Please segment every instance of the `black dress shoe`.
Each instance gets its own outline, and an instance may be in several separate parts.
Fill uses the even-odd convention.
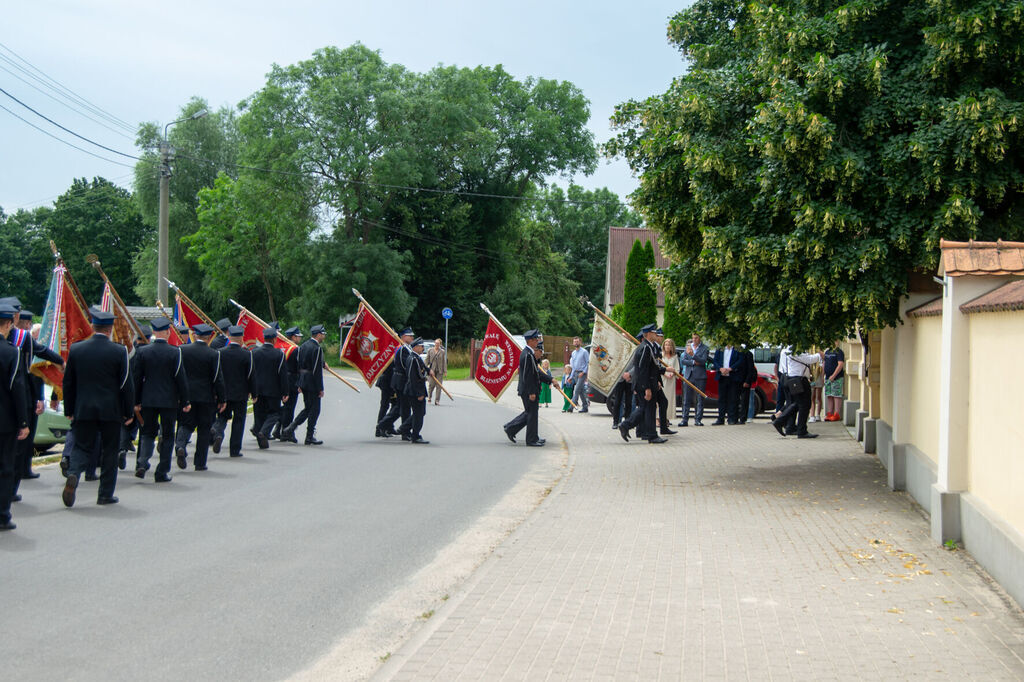
[[[230,457],[234,458],[238,458],[243,456],[243,454],[239,452],[240,453],[233,453],[229,455]]]
[[[677,432],[667,428],[664,428],[659,432],[663,435],[673,435],[677,433]]]
[[[620,434],[623,440],[627,442],[630,440],[629,435],[629,431],[628,427],[620,426],[619,428]]]
[[[66,507],[71,507],[74,505],[76,497],[76,489],[78,485],[78,476],[74,474],[69,474],[66,479],[65,485],[62,494],[62,500]]]
[[[19,502],[23,499],[21,494],[19,492],[18,494],[14,494],[11,498],[12,502]]]
[[[505,428],[506,429],[503,429],[507,437],[512,443],[516,443],[517,442],[515,436],[509,429]]]
[[[259,449],[269,449],[269,441],[266,436],[261,433],[257,433],[257,440]]]
[[[804,434],[799,434],[798,433],[797,438],[801,439],[805,439],[816,438],[820,435],[816,433],[802,433]]]
[[[616,422],[617,423],[613,423],[612,428],[614,430],[619,428],[619,424]]]
[[[156,483],[164,483],[172,481],[172,477],[168,474],[157,474],[153,477]]]
[[[219,454],[222,446],[223,438],[221,437],[215,437],[212,441],[212,450],[214,454]]]
[[[137,468],[135,471],[135,477],[140,479],[144,479],[146,471],[146,469],[144,468]]]
[[[176,448],[175,451],[176,457],[176,461],[178,468],[183,470],[187,467],[186,454],[185,450],[182,448]]]
[[[416,437],[411,440],[411,443],[416,444],[429,444],[429,441],[426,440],[421,437]]]
[[[678,423],[678,427],[688,427],[688,423],[685,421],[681,421],[683,422]]]
[[[526,445],[532,447],[541,447],[545,445],[544,441],[539,440],[537,441],[531,442],[527,442]]]
[[[657,444],[667,442],[667,439],[660,437],[655,437],[647,439],[649,443],[653,444]]]
[[[99,478],[97,474],[89,472],[85,474],[84,479],[86,481],[97,481]]]
[[[774,419],[772,419],[771,424],[779,434],[784,437],[787,435],[784,428],[782,422]]]
[[[207,471],[209,467],[205,466],[196,466],[195,469],[195,471]]]
[[[23,479],[35,479],[40,478],[40,474],[32,471],[29,471],[22,476]]]
[[[0,524],[0,531],[5,531],[12,530],[16,529],[16,525],[12,521],[8,521]]]
[[[716,421],[711,423],[713,424],[711,425],[723,425],[726,423],[723,421]]]
[[[400,432],[393,428],[388,431],[388,435],[392,436],[401,435]]]
[[[322,445],[323,441],[318,439],[314,437],[308,437],[304,442],[305,445]]]
[[[380,431],[379,436],[379,437],[386,438],[391,438],[393,434],[387,431]]]
[[[127,450],[120,450],[118,457],[118,466],[120,470],[125,470],[127,465]]]
[[[695,421],[695,426],[704,426],[703,422],[701,421]]]
[[[281,438],[279,439],[281,442],[285,442],[298,443],[298,440],[294,436],[293,432],[288,435],[282,434]]]
[[[106,505],[117,504],[119,500],[116,496],[105,496],[97,498],[97,505]]]

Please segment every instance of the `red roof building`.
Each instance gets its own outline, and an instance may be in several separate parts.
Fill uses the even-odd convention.
[[[654,230],[646,228],[610,227],[608,233],[608,241],[604,309],[606,313],[610,313],[613,306],[623,302],[625,270],[629,254],[635,242],[639,240],[643,243],[650,241],[653,245],[656,267],[665,268],[670,264],[668,259],[662,255],[657,239],[657,234]],[[660,286],[657,290],[657,308],[664,308],[664,293]]]

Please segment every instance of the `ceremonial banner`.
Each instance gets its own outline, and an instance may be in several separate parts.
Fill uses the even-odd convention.
[[[243,327],[243,340],[242,345],[251,350],[263,344],[264,342],[263,331],[268,327],[261,320],[247,310],[243,309],[240,313],[238,318],[237,325]],[[275,347],[279,348],[287,353],[289,348],[296,348],[295,344],[277,335],[274,342]]]
[[[361,302],[352,326],[341,349],[340,356],[343,361],[353,366],[362,375],[368,386],[372,386],[375,380],[384,372],[394,359],[398,348],[402,345],[400,339],[395,336],[384,322],[377,318],[371,309]]]
[[[638,344],[625,336],[617,327],[600,316],[596,314],[593,332],[587,377],[589,385],[607,396],[618,381],[629,362],[633,352]]]
[[[54,268],[51,285],[43,315],[39,337],[39,342],[66,360],[70,346],[77,341],[87,338],[93,333],[88,316],[77,302],[68,282],[66,268],[61,264]],[[62,368],[47,361],[34,358],[30,371],[55,388],[60,396],[63,378]]]
[[[488,325],[484,336],[483,345],[478,358],[474,374],[474,380],[494,402],[498,401],[503,393],[511,383],[518,371],[521,351],[520,347],[493,317],[489,317]]]
[[[127,311],[121,309],[116,302],[109,282],[105,282],[100,305],[100,309],[106,312],[113,313],[115,317],[112,335],[112,340],[126,347],[130,353],[134,353],[134,341],[136,334],[127,318]]]
[[[182,346],[190,342],[188,340],[182,338],[178,331],[174,328],[172,319],[172,324],[169,330],[168,343],[173,346]]]

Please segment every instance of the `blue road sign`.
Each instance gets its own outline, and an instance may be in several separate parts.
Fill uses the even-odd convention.
[[[445,307],[442,311],[442,317],[447,320],[453,318],[453,312],[451,308]]]

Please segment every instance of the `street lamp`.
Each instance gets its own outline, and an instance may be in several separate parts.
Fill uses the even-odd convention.
[[[159,202],[158,233],[158,252],[157,299],[166,302],[168,298],[167,278],[168,274],[169,208],[169,180],[171,176],[170,163],[174,155],[168,142],[168,129],[175,124],[198,119],[204,117],[210,112],[204,108],[189,116],[172,122],[165,125],[163,137],[160,143],[161,164],[160,169]]]

